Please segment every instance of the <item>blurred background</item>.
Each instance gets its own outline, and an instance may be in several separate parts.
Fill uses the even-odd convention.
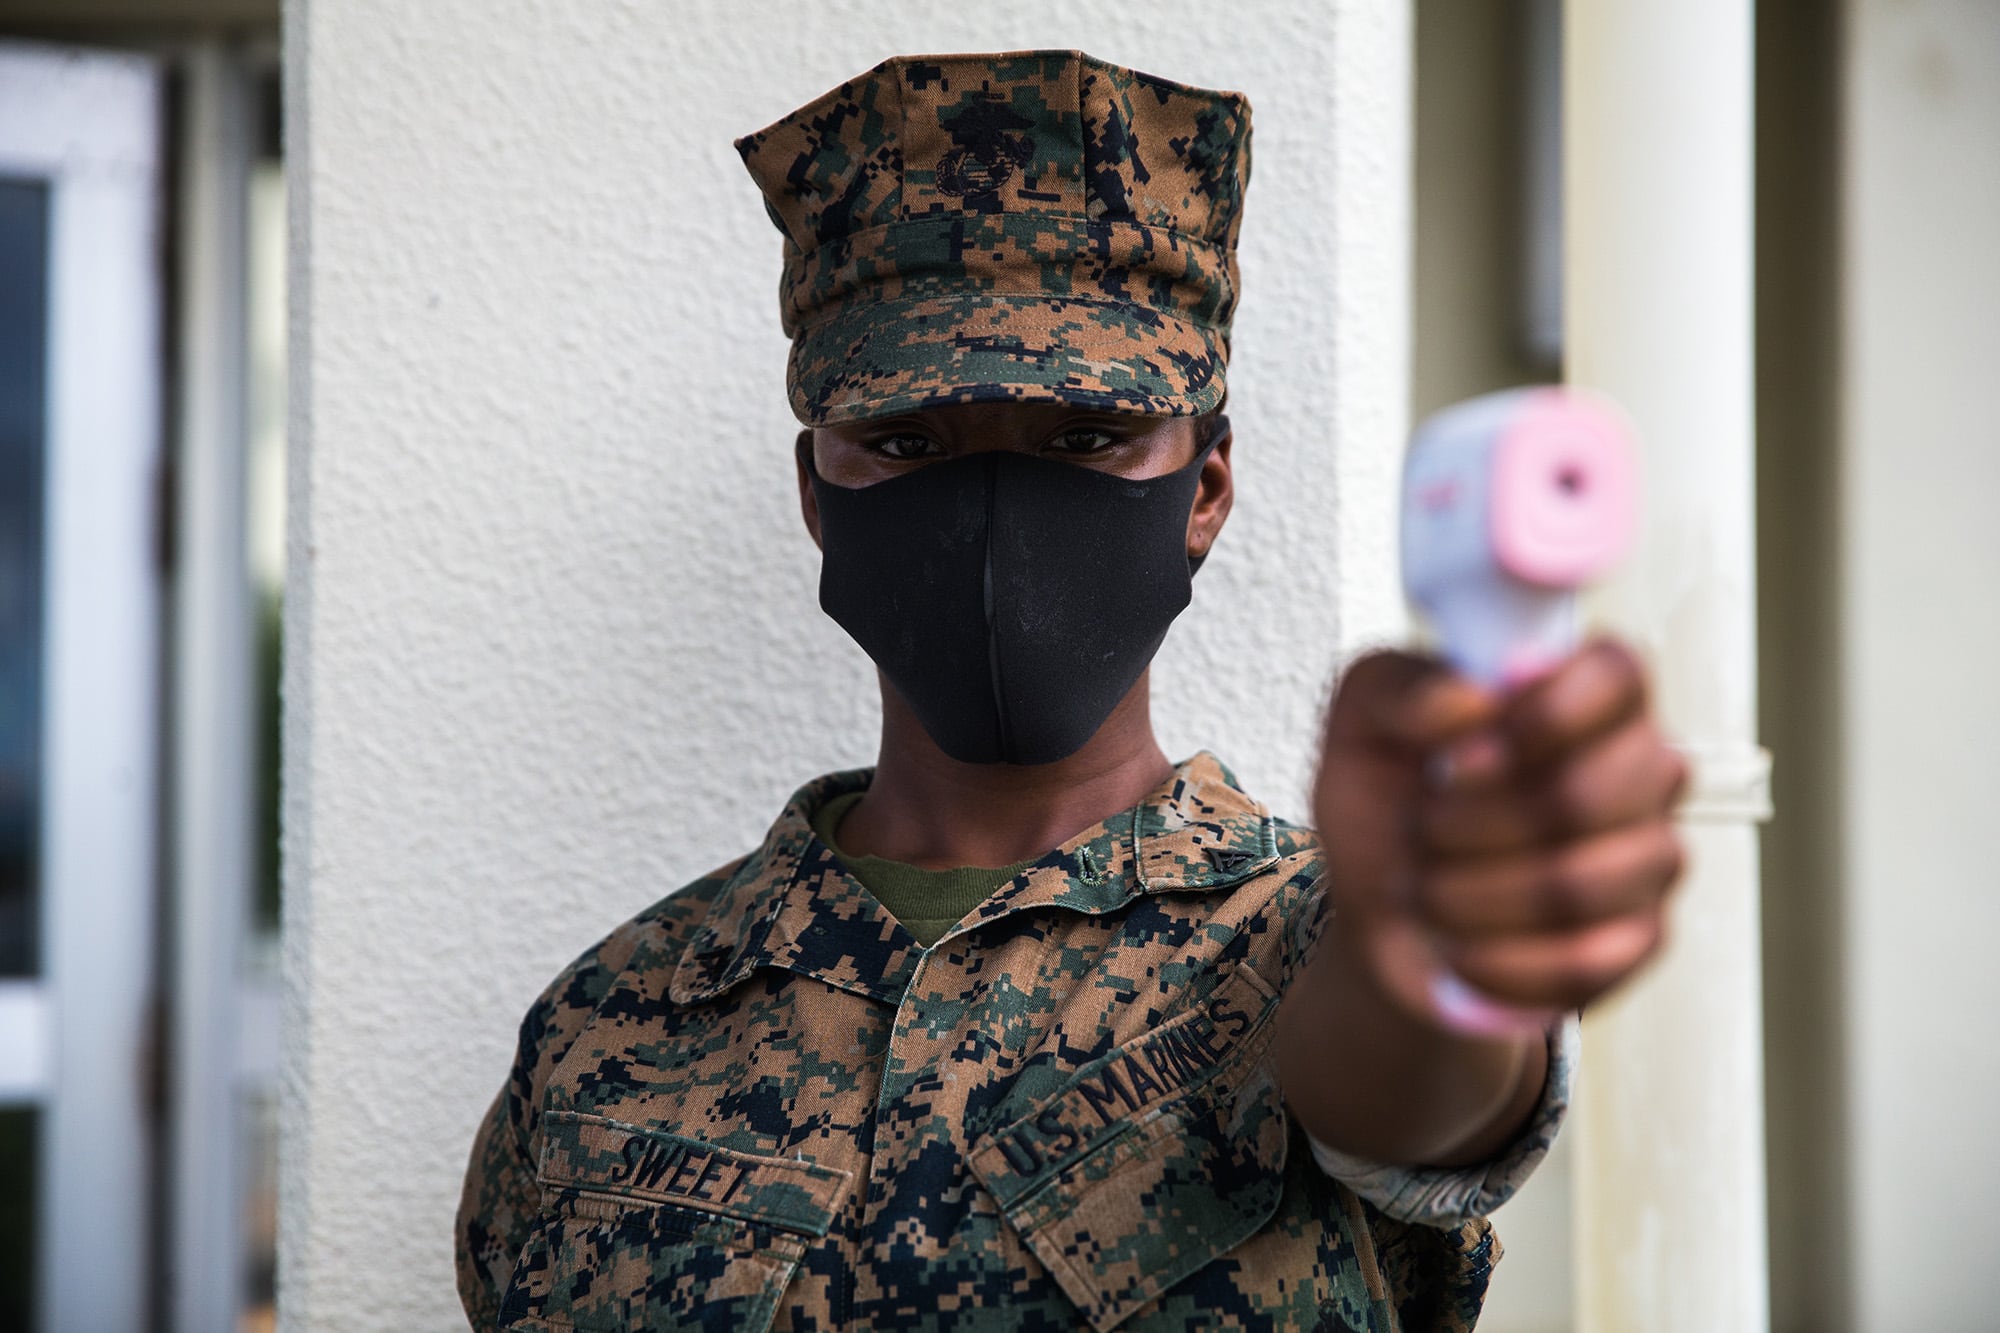
[[[286,197],[278,0],[0,0],[0,1331],[251,1329],[271,1325],[275,1260],[280,609],[285,587]],[[1796,1330],[1994,1328],[1979,1261],[2000,1155],[1989,1130],[2000,1070],[1990,1018],[2000,994],[1984,945],[1998,926],[1989,868],[2000,861],[1993,673],[2000,668],[2000,620],[1986,584],[2000,568],[2000,401],[2000,6],[1981,0],[1772,0],[1756,10],[1755,184],[1758,678],[1761,740],[1776,755],[1776,815],[1763,831],[1763,990],[1770,1324]],[[1414,25],[1414,412],[1563,371],[1561,0],[1417,0]],[[1484,1329],[1515,1333],[1576,1327],[1567,1147],[1500,1218],[1510,1252]]]
[[[285,215],[275,2],[111,3],[0,4],[0,1329],[194,1328],[269,1327],[272,1315],[276,1179],[278,658],[284,558]]]

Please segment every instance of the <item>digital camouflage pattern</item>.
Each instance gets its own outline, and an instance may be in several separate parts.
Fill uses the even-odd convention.
[[[1239,94],[1199,89],[1105,63],[1074,50],[891,59],[736,144],[783,236],[782,325],[793,341],[788,379],[792,407],[802,423],[824,425],[955,403],[1042,399],[1122,412],[1199,416],[1220,403],[1239,278],[1235,249],[1250,166],[1248,102]]]
[[[1196,756],[1150,799],[1043,856],[924,951],[811,833],[810,814],[829,798],[867,785],[867,772],[832,775],[799,791],[756,852],[644,911],[560,975],[525,1017],[515,1067],[476,1139],[458,1220],[459,1290],[478,1329],[1190,1329],[1467,1330],[1474,1324],[1499,1249],[1485,1221],[1460,1217],[1439,1228],[1392,1217],[1320,1169],[1284,1108],[1271,1051],[1276,1006],[1317,932],[1323,866],[1311,833],[1274,819],[1209,755]],[[1468,1174],[1519,1183],[1554,1131],[1545,1114],[1519,1153]]]

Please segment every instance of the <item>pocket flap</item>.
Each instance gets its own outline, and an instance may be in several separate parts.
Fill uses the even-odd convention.
[[[658,1129],[647,1129],[602,1117],[573,1112],[551,1112],[543,1120],[539,1180],[548,1187],[681,1207],[824,1238],[853,1173],[798,1159],[751,1154]]]
[[[1027,1243],[1095,1330],[1110,1330],[1144,1304],[1247,1239],[1274,1214],[1282,1197],[1288,1132],[1282,1098],[1267,1060],[1277,996],[1248,966],[1241,966],[1200,1006],[1085,1067],[1067,1088],[993,1135],[971,1158],[972,1168]]]

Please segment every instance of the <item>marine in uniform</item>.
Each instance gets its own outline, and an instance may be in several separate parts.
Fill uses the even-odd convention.
[[[1385,655],[1355,668],[1331,711],[1315,813],[1328,838],[1274,817],[1209,753],[1170,765],[1152,742],[1144,673],[1228,512],[1230,432],[1222,406],[1250,134],[1248,103],[1067,52],[891,59],[737,144],[784,238],[783,301],[802,508],[826,561],[821,600],[882,669],[885,731],[879,765],[806,783],[751,854],[669,895],[610,934],[552,982],[522,1021],[516,1063],[476,1136],[458,1220],[459,1290],[475,1327],[515,1329],[1469,1329],[1499,1250],[1486,1217],[1542,1159],[1565,1109],[1575,1023],[1504,1039],[1442,1031],[1420,993],[1421,951],[1448,940],[1453,970],[1506,999],[1571,1008],[1633,970],[1656,944],[1658,907],[1678,867],[1660,832],[1681,780],[1651,728],[1637,671],[1617,649],[1593,649],[1518,700],[1494,700],[1419,658]]]

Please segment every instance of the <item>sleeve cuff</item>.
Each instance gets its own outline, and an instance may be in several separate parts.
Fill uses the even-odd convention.
[[[1450,1227],[1491,1213],[1511,1198],[1545,1157],[1566,1115],[1580,1044],[1580,1024],[1572,1013],[1548,1032],[1548,1070],[1541,1099],[1523,1132],[1490,1161],[1465,1167],[1431,1168],[1386,1164],[1333,1149],[1307,1135],[1313,1157],[1322,1170],[1395,1219],[1437,1227]]]

